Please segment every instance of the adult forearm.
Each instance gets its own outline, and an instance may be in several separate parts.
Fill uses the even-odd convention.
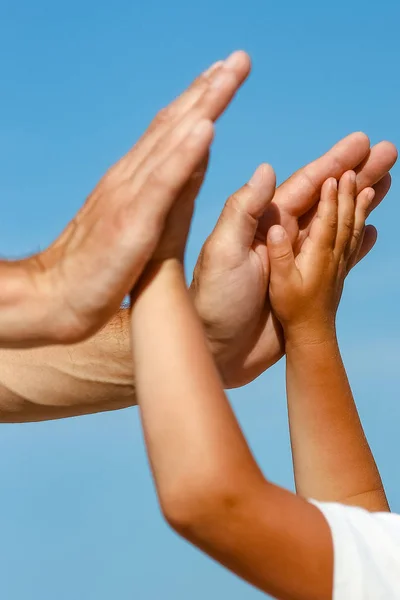
[[[333,334],[318,341],[313,342],[302,340],[287,343],[287,383],[290,430],[296,486],[298,494],[320,500],[335,501],[359,505],[371,510],[389,510],[381,479],[363,430],[341,358],[335,335]]]
[[[37,421],[67,417],[123,408],[136,403],[133,372],[129,336],[129,311],[121,309],[103,330],[88,340],[77,345],[46,347],[29,350],[0,350],[0,422],[20,422]]]

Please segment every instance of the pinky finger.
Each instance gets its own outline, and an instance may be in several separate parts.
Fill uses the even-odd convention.
[[[363,241],[363,235],[365,227],[365,222],[368,216],[372,202],[376,193],[373,188],[366,188],[358,194],[355,204],[355,212],[354,225],[352,237],[349,247],[348,257],[347,260],[352,264],[354,259],[358,254]]]
[[[357,264],[372,250],[375,245],[378,236],[376,228],[372,225],[367,225],[362,233],[360,241],[359,248],[352,256],[347,266],[347,273]]]

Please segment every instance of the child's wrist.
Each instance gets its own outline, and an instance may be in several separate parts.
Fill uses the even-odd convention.
[[[297,324],[293,324],[284,326],[284,334],[286,351],[301,346],[316,346],[337,341],[335,322],[333,321],[326,321],[324,322],[314,323],[306,322]]]
[[[131,306],[135,303],[139,295],[141,295],[144,290],[150,286],[154,287],[155,281],[157,289],[161,283],[162,287],[166,282],[168,286],[173,285],[173,286],[183,284],[186,288],[184,268],[183,264],[179,259],[171,258],[163,260],[151,260],[148,264],[138,283],[131,292]]]

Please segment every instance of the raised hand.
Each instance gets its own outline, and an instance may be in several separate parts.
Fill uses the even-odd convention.
[[[267,240],[270,269],[269,296],[272,308],[284,331],[286,357],[286,386],[292,455],[297,493],[307,498],[352,504],[373,511],[385,511],[389,509],[381,478],[365,436],[340,354],[336,334],[336,315],[346,275],[357,257],[365,221],[375,194],[373,188],[366,188],[357,195],[355,172],[349,171],[342,176],[339,183],[331,177],[324,183],[316,215],[307,237],[296,257],[286,231],[281,225],[274,225],[269,230]]]
[[[356,196],[356,175],[352,170],[342,176],[339,182],[332,178],[328,179],[322,187],[321,196],[316,216],[312,223],[309,233],[296,257],[285,229],[280,225],[273,225],[268,232],[267,242],[271,273],[270,274],[269,295],[272,308],[283,328],[286,342],[293,337],[300,339],[302,336],[312,342],[313,338],[334,337],[336,314],[341,296],[346,275],[357,251],[367,215],[375,194],[373,188],[366,188]]]
[[[0,263],[0,280],[2,291],[0,306],[0,347],[23,347],[59,343],[74,343],[92,335],[103,326],[118,308],[124,297],[135,284],[156,247],[162,233],[168,213],[183,191],[188,202],[196,195],[202,180],[203,168],[213,133],[212,122],[221,114],[249,73],[250,62],[246,54],[237,51],[224,62],[218,63],[194,82],[187,91],[159,114],[139,142],[105,175],[76,216],[56,242],[39,254],[22,261]]]
[[[283,340],[281,327],[271,312],[268,296],[269,267],[266,243],[267,229],[274,223],[283,224],[297,253],[309,233],[324,181],[330,177],[339,178],[350,168],[357,172],[357,193],[373,185],[375,189],[375,198],[369,209],[375,208],[390,189],[389,170],[396,161],[397,151],[391,143],[383,142],[370,149],[368,139],[364,134],[355,133],[342,140],[323,156],[297,172],[278,188],[272,202],[273,172],[267,167],[260,167],[248,184],[229,198],[214,231],[204,245],[195,270],[191,289],[197,309],[204,323],[208,338],[226,387],[236,387],[248,383],[283,356]],[[354,255],[354,262],[364,257],[374,245],[377,232],[369,225],[352,244],[358,243],[359,249]]]

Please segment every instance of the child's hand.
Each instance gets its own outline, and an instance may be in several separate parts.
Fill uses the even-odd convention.
[[[287,234],[281,226],[272,226],[268,234],[268,249],[271,266],[271,274],[269,291],[271,304],[275,314],[283,326],[286,338],[300,334],[310,339],[334,332],[336,314],[342,291],[345,277],[361,244],[365,223],[369,208],[374,196],[374,189],[366,188],[356,198],[356,177],[354,172],[350,171],[342,176],[338,185],[335,179],[328,179],[323,186],[317,216],[299,254],[295,257]],[[358,241],[356,252],[350,253],[351,240]]]

